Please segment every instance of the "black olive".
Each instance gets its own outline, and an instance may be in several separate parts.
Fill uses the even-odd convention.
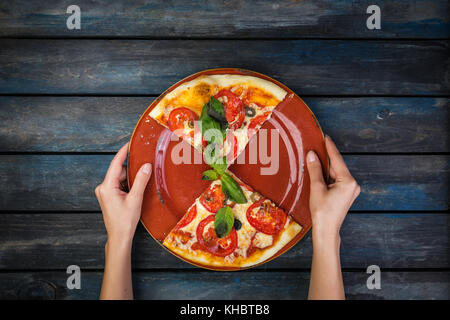
[[[256,113],[255,109],[251,107],[247,106],[245,106],[245,112],[246,116],[250,117],[254,117]]]
[[[236,231],[240,230],[242,226],[242,224],[239,220],[235,218],[234,221],[234,227]]]

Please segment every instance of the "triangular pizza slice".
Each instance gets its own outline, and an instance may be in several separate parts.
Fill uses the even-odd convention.
[[[213,181],[209,187],[201,194],[189,208],[183,217],[167,236],[162,244],[185,260],[207,267],[238,268],[250,267],[268,260],[276,254],[287,244],[299,234],[302,229],[285,211],[241,181],[230,172],[228,172],[241,186],[247,202],[242,204],[235,203],[228,199],[223,191],[220,179]],[[216,216],[224,207],[232,212],[232,226],[229,232],[218,237]]]
[[[150,116],[188,142],[200,151],[213,141],[217,144],[221,144],[229,165],[243,151],[249,140],[260,128],[264,122],[270,118],[273,111],[276,107],[285,97],[287,92],[273,82],[257,77],[232,74],[218,74],[214,75],[203,75],[180,85],[164,96],[150,112]],[[205,135],[205,129],[214,128],[221,131],[225,139],[219,142],[213,138]]]

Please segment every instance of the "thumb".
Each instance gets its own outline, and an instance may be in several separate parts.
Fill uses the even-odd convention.
[[[134,183],[128,195],[130,197],[139,201],[142,201],[144,191],[151,176],[152,170],[152,165],[149,163],[147,163],[142,166],[136,175]]]
[[[319,192],[325,190],[327,186],[326,185],[323,176],[321,164],[317,154],[313,151],[312,150],[308,152],[307,157],[307,166],[310,178],[310,187],[313,193],[314,192]]]

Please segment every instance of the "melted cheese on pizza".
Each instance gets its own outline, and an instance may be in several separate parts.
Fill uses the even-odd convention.
[[[204,104],[209,101],[210,97],[222,89],[230,89],[243,99],[244,103],[248,104],[253,103],[263,106],[275,106],[285,98],[286,91],[274,83],[257,77],[226,74],[218,75],[204,75],[182,84],[164,96],[161,100],[150,113],[151,117],[158,119],[166,107],[170,106],[175,107],[187,107],[194,111],[199,115]]]

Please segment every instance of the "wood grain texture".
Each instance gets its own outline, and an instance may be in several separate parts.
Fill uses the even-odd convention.
[[[339,0],[293,1],[283,0],[275,2],[266,0],[250,1],[235,0],[231,1],[162,1],[124,0],[118,1],[94,0],[78,0],[77,4],[81,10],[81,30],[68,30],[66,24],[68,3],[61,0],[44,3],[21,1],[3,1],[0,5],[0,36],[37,36],[46,37],[53,36],[76,37],[85,36],[130,37],[159,37],[258,38],[312,37],[343,38],[447,38],[449,34],[448,2],[444,0],[392,1],[380,0],[375,3],[380,6],[382,26],[381,30],[369,30],[366,26],[366,20],[369,16],[366,12],[367,7],[373,3],[367,0],[359,1]]]
[[[170,271],[157,273],[142,271],[133,273],[134,294],[136,299],[183,299],[202,300],[207,299],[242,300],[247,299],[256,300],[273,299],[277,300],[306,299],[309,286],[309,272],[302,271],[294,272],[271,272],[269,277],[267,272],[240,272],[228,273],[206,272],[190,272]],[[347,299],[449,299],[450,272],[381,272],[381,290],[369,290],[366,285],[368,274],[361,272],[344,272],[343,277]],[[51,272],[24,272],[4,273],[0,274],[0,299],[98,299],[102,278],[102,272],[95,272],[81,271],[81,290],[69,290],[66,286],[67,274],[63,271]]]
[[[0,40],[0,93],[17,94],[139,94],[159,94],[174,83],[191,74],[205,69],[223,67],[235,67],[253,70],[269,75],[282,82],[300,95],[448,95],[450,86],[449,77],[448,41],[363,41],[313,40],[266,41],[256,40],[61,40],[8,40]]]
[[[32,97],[4,96],[0,98],[0,121],[4,124],[0,128],[0,152],[115,152],[130,138],[133,128],[140,116],[155,98],[148,97]],[[317,117],[324,131],[334,139],[341,152],[446,152],[450,150],[447,132],[450,106],[448,98],[328,98],[306,97],[305,101]]]
[[[74,210],[100,210],[94,195],[94,189],[103,179],[113,155],[0,155],[0,198],[1,210],[39,210],[43,211]],[[448,190],[449,156],[379,155],[349,155],[344,157],[350,170],[362,188],[361,194],[353,206],[352,210],[448,210]]]
[[[448,238],[448,230],[450,226],[450,214],[374,213],[372,214],[349,214],[341,228],[341,262],[343,268],[366,268],[374,263],[382,268],[447,268],[450,262],[450,250]],[[0,270],[53,269],[65,269],[68,265],[75,264],[83,269],[102,268],[104,264],[104,247],[106,235],[101,214],[80,214],[55,213],[51,214],[0,214]],[[140,224],[134,240],[133,253],[133,267],[140,269],[164,269],[195,268],[173,256],[154,241]],[[278,258],[257,268],[261,270],[310,268],[313,253],[310,234],[293,248]]]

